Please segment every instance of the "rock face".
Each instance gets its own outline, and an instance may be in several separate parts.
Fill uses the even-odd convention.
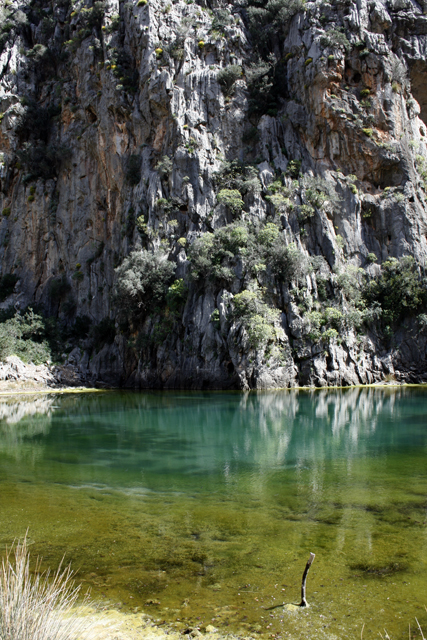
[[[49,388],[76,387],[83,386],[85,381],[81,379],[78,371],[70,364],[63,366],[54,366],[26,364],[17,356],[10,356],[5,358],[4,362],[0,364],[0,390],[20,389],[25,391],[27,383],[31,385],[35,388]]]
[[[2,275],[16,275],[15,289],[3,292],[2,308],[35,305],[63,326],[93,326],[64,345],[64,356],[87,383],[158,388],[274,388],[311,384],[319,386],[370,383],[389,377],[408,382],[426,379],[427,322],[424,271],[427,249],[427,3],[404,0],[312,2],[282,1],[283,14],[267,15],[250,6],[145,0],[131,1],[12,0],[2,6],[0,21],[0,260]],[[175,266],[160,292],[147,255]],[[143,273],[133,273],[127,257],[143,255]]]

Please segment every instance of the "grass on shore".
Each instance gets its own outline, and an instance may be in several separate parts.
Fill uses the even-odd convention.
[[[89,622],[84,617],[73,615],[73,608],[80,594],[80,586],[75,585],[70,565],[64,569],[61,565],[55,573],[45,572],[40,574],[40,563],[38,559],[32,575],[30,569],[30,559],[26,538],[21,542],[16,542],[3,558],[0,570],[0,640],[73,640],[84,638],[85,632],[89,631]]]

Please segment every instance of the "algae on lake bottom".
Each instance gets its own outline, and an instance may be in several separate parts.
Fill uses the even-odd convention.
[[[394,639],[407,637],[408,624],[416,617],[425,625],[427,480],[425,411],[427,392],[416,389],[251,393],[111,393],[100,395],[54,396],[35,412],[9,404],[0,408],[0,546],[29,531],[33,555],[42,555],[44,566],[56,567],[64,553],[84,584],[91,586],[93,596],[132,611],[138,607],[157,618],[172,623],[215,627],[244,634],[267,633],[298,638],[309,632],[320,638],[359,636],[363,623],[365,639],[386,628]],[[310,551],[317,553],[307,584],[309,610],[265,609],[281,602],[298,602],[302,571]]]

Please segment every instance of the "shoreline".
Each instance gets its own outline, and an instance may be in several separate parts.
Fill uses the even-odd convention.
[[[342,386],[328,386],[318,387],[310,386],[273,388],[265,389],[234,390],[226,389],[175,389],[171,388],[165,389],[139,388],[107,387],[102,388],[81,386],[77,387],[73,386],[57,387],[43,386],[27,387],[25,382],[19,383],[9,387],[3,387],[0,381],[0,397],[32,395],[67,394],[98,393],[97,394],[117,392],[146,393],[146,392],[155,393],[207,393],[261,393],[284,392],[296,391],[303,392],[315,392],[360,389],[391,389],[414,388],[423,388],[427,389],[427,383],[406,383],[390,382]]]
[[[70,613],[83,621],[87,620],[90,627],[81,636],[86,640],[182,640],[183,638],[205,640],[250,640],[274,637],[272,633],[266,629],[257,631],[255,636],[242,627],[236,631],[228,631],[219,629],[211,624],[195,626],[187,623],[183,619],[175,623],[166,622],[160,618],[154,618],[137,607],[138,611],[121,611],[113,604],[105,606],[95,601],[85,605],[77,605]],[[298,615],[297,607],[290,611],[288,615]]]
[[[217,393],[268,393],[282,391],[290,391],[317,392],[323,390],[377,389],[417,388],[427,388],[427,382],[399,382],[396,378],[367,384],[318,386],[301,386],[277,387],[258,389],[217,389],[155,388],[143,388],[109,387],[100,381],[88,384],[73,365],[26,364],[16,356],[10,356],[0,363],[0,397],[39,394],[104,393],[117,391],[144,392],[156,393],[160,392],[187,393],[192,391],[196,393],[204,392]]]

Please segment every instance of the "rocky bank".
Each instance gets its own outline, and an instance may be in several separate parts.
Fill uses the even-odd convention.
[[[427,332],[425,264],[427,253],[427,5],[413,0],[255,1],[247,2],[142,0],[1,0],[0,25],[0,222],[1,308],[23,309],[30,305],[68,331],[62,357],[86,383],[141,388],[276,388],[309,384],[319,386],[370,383],[388,379],[415,382],[427,380]]]

